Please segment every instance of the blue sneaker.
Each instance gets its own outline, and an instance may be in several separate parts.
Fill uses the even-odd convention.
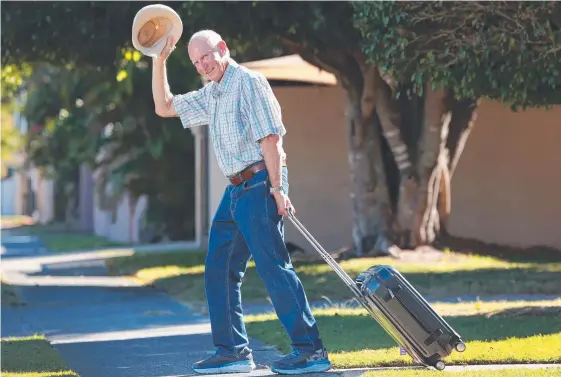
[[[206,374],[239,373],[252,372],[256,367],[251,353],[244,355],[224,355],[215,353],[215,354],[203,360],[197,362],[192,365],[193,370],[197,373]]]
[[[271,371],[281,374],[297,374],[315,372],[324,372],[331,368],[331,364],[328,358],[328,354],[326,348],[314,351],[305,351],[295,350],[281,359],[272,363],[271,367]]]

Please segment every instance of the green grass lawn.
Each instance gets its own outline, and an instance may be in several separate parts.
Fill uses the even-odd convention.
[[[82,234],[69,233],[65,234],[57,234],[40,236],[41,242],[50,250],[55,252],[79,251],[83,250],[107,248],[123,246],[123,244],[115,242],[109,241],[103,237],[87,234]]]
[[[520,369],[487,370],[467,371],[450,372],[445,374],[446,376],[453,377],[557,377],[561,375],[561,367],[557,368]],[[365,377],[434,377],[437,375],[434,371],[426,370],[420,370],[409,369],[405,370],[396,370],[368,371],[361,376]]]
[[[539,306],[529,311],[526,303],[499,303],[459,304],[443,306],[436,303],[435,308],[463,338],[467,346],[466,352],[461,353],[455,352],[444,361],[449,365],[484,364],[543,363],[561,363],[561,299],[542,306],[549,306],[548,311]],[[331,308],[313,310],[325,345],[330,352],[330,358],[335,368],[402,366],[413,366],[411,357],[400,355],[398,345],[362,308],[358,309]],[[267,344],[274,345],[284,352],[290,352],[289,339],[274,314],[245,316],[249,336],[259,339]],[[509,309],[497,310],[499,306],[507,307],[511,305]]]
[[[461,295],[480,295],[530,293],[561,294],[561,262],[511,262],[489,257],[451,253],[445,253],[438,262],[410,262],[384,258],[358,258],[340,262],[341,266],[354,278],[361,272],[376,264],[388,264],[396,267],[425,297],[440,298]],[[109,260],[107,264],[112,274],[133,276],[145,284],[152,284],[164,290],[181,301],[197,303],[205,302],[204,283],[204,253],[180,252],[136,255]],[[326,297],[332,300],[344,300],[352,298],[352,294],[330,267],[322,261],[316,262],[294,262],[295,268],[305,288],[309,300],[319,300]],[[242,286],[242,295],[245,302],[266,300],[267,294],[264,285],[251,261]]]
[[[69,368],[66,364],[43,336],[32,336],[23,338],[10,338],[2,339],[1,344],[1,372],[3,377],[62,377],[79,376]]]
[[[103,237],[97,236],[92,234],[84,233],[66,229],[63,224],[55,224],[39,225],[38,224],[21,226],[14,229],[17,233],[37,236],[45,247],[54,252],[80,251],[85,250],[124,246],[124,244],[110,241]]]
[[[20,297],[18,290],[18,287],[8,284],[0,280],[1,294],[0,298],[2,306],[19,306],[24,305],[24,301]]]

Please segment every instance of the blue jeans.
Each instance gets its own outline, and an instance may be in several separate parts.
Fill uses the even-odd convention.
[[[283,217],[278,214],[275,199],[269,192],[270,185],[267,169],[256,173],[252,178],[237,186],[229,185],[226,189],[212,222],[209,240],[209,248],[205,264],[205,287],[210,317],[213,341],[218,353],[227,354],[238,354],[250,352],[248,339],[243,319],[240,289],[248,262],[253,258],[258,273],[264,282],[278,317],[290,337],[292,347],[302,350],[315,350],[323,347],[315,319],[312,314],[302,285],[293,268],[284,240]],[[284,190],[288,193],[288,184],[287,167],[282,170]]]

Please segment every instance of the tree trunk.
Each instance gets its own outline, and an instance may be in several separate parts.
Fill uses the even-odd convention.
[[[476,102],[472,100],[454,101],[449,94],[441,92],[436,93],[428,91],[427,95],[424,122],[423,136],[420,141],[421,151],[418,170],[419,180],[419,186],[414,236],[416,246],[424,245],[432,243],[440,233],[446,233],[447,220],[451,212],[451,181],[453,173],[475,120],[476,114]]]
[[[399,182],[389,185],[389,189],[394,191],[390,197],[395,198],[395,202],[391,204],[394,212],[392,232],[389,236],[400,248],[413,248],[433,242],[440,232],[445,230],[447,220],[451,210],[451,196],[450,183],[453,172],[475,118],[475,102],[470,100],[454,101],[450,93],[442,90],[436,91],[426,90],[423,96],[396,98],[396,89],[403,95],[407,88],[392,89],[388,83],[382,83],[378,89],[377,106],[376,110],[385,139],[395,162],[395,173]]]
[[[382,82],[378,89],[377,106],[377,113],[382,131],[395,162],[395,167],[397,170],[398,181],[397,185],[390,185],[388,190],[397,190],[394,196],[397,202],[392,206],[395,213],[392,229],[392,238],[399,246],[403,247],[409,244],[410,240],[409,234],[412,228],[413,220],[415,214],[413,210],[414,206],[413,202],[417,188],[414,178],[414,170],[411,150],[407,145],[401,131],[403,124],[403,117],[400,111],[399,104],[391,88],[388,83]]]
[[[480,101],[469,100],[465,99],[454,103],[449,131],[445,146],[448,159],[448,169],[449,177],[448,181],[442,180],[441,191],[438,202],[438,211],[440,218],[440,233],[447,233],[447,225],[449,216],[451,212],[451,191],[450,183],[470,133],[477,117],[477,107]]]
[[[444,152],[444,146],[448,134],[449,126],[452,117],[451,108],[448,103],[448,95],[444,90],[434,91],[427,88],[426,92],[423,125],[421,137],[419,144],[419,160],[417,168],[418,186],[413,235],[415,245],[423,245],[433,242],[438,232],[438,217],[437,204],[441,186],[441,181],[445,180],[444,186],[446,187],[449,176],[447,165],[447,158]]]
[[[387,255],[394,252],[392,240],[388,236],[393,219],[381,155],[380,140],[381,136],[375,123],[376,95],[376,89],[379,84],[379,78],[375,66],[365,65],[361,67],[363,72],[363,84],[362,88],[343,83],[343,87],[346,89],[348,98],[348,110],[347,114],[348,126],[349,159],[351,182],[351,196],[353,216],[353,238],[356,256],[373,255]]]
[[[413,248],[434,241],[440,229],[444,230],[450,210],[450,181],[474,121],[476,102],[471,100],[455,101],[448,91],[425,91],[424,95],[410,98],[405,95],[409,88],[383,80],[377,68],[358,53],[338,55],[313,52],[294,42],[287,42],[306,61],[336,75],[337,79],[347,93],[348,107],[347,113],[352,212],[353,216],[353,241],[356,256],[373,255],[396,255],[401,247]],[[402,94],[399,99],[395,96],[397,92]]]

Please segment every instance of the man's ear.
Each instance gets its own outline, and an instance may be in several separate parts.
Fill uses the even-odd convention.
[[[220,54],[221,57],[226,55],[228,48],[226,44],[227,43],[222,40],[219,42],[218,43],[218,50]]]

